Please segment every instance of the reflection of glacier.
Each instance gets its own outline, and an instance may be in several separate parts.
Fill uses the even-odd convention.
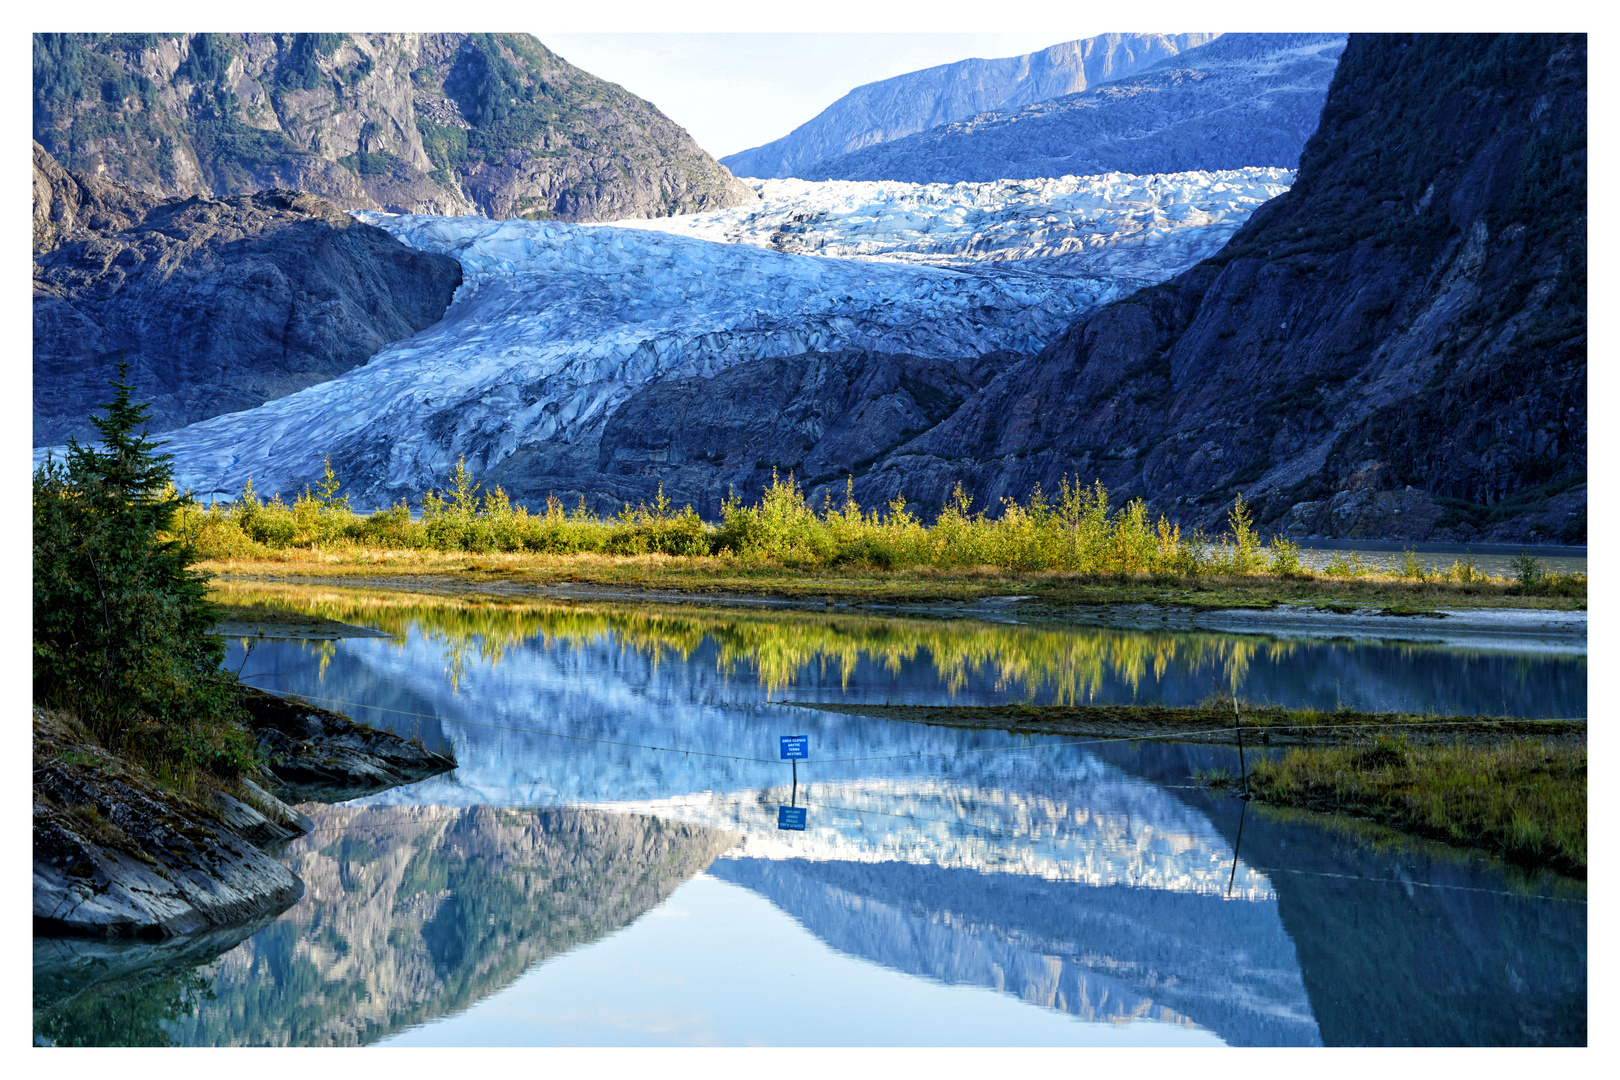
[[[1151,1019],[1197,1023],[1234,1045],[1321,1045],[1292,944],[1271,904],[1227,904],[1218,899],[1116,885],[1102,888],[901,863],[864,864],[726,857],[712,864],[708,873],[758,891],[836,948],[906,972],[950,983],[987,986],[1089,1020]]]
[[[362,800],[360,805],[572,805],[637,814],[742,838],[717,874],[764,893],[837,948],[928,977],[1000,988],[1038,1004],[1089,1017],[1186,1019],[1236,1042],[1312,1042],[1316,1030],[1268,878],[1246,865],[1208,819],[1162,786],[1133,777],[1081,747],[1040,740],[792,710],[760,701],[756,687],[720,672],[705,657],[655,662],[608,637],[573,645],[508,647],[497,665],[466,664],[451,690],[441,649],[417,635],[402,642],[349,641],[333,655],[323,680],[301,687],[313,696],[374,703],[385,686],[396,709],[436,716],[437,735],[456,746],[456,773]],[[797,800],[811,809],[805,833],[776,830],[776,807],[792,799],[786,767],[770,758],[783,733],[809,734],[814,758],[801,766]],[[269,670],[312,669],[290,644],[262,660]],[[1013,897],[1025,898],[998,921],[963,914],[993,911]]]
[[[799,785],[798,804],[809,808],[805,833],[779,831],[776,808],[791,799],[787,786],[738,794],[705,794],[665,800],[596,804],[599,808],[651,814],[681,823],[725,830],[742,836],[737,853],[756,858],[927,865],[1098,886],[1126,884],[1142,888],[1225,896],[1260,901],[1273,899],[1269,882],[1239,859],[1234,870],[1232,849],[1204,818],[1157,788],[1086,756],[1069,762],[1076,781],[1066,793],[1037,795],[1004,787],[973,787],[928,780],[873,779]]]
[[[658,666],[605,640],[575,648],[509,650],[498,665],[466,671],[452,693],[436,648],[418,638],[402,644],[351,640],[333,659],[323,683],[301,688],[314,696],[376,703],[369,686],[382,684],[437,719],[439,735],[454,744],[459,765],[453,774],[375,796],[370,805],[413,803],[522,806],[575,805],[654,812],[691,824],[727,828],[787,854],[810,844],[827,859],[902,859],[1102,884],[1120,882],[1199,891],[1224,890],[1232,863],[1230,846],[1203,817],[1159,786],[1130,778],[1079,747],[991,732],[975,732],[816,713],[753,702],[751,708],[725,707],[724,696],[750,696],[699,661]],[[789,800],[787,769],[774,758],[776,736],[788,732],[810,734],[814,759],[800,768],[814,813],[812,830],[787,842],[775,831],[775,805]],[[1234,892],[1259,898],[1267,894],[1266,882],[1240,866]],[[263,660],[278,670],[293,670],[299,662],[291,656]]]

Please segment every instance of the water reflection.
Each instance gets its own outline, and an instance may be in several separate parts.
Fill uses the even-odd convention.
[[[1241,669],[1245,681],[1308,694],[1323,667],[1354,677],[1365,693],[1467,696],[1467,683],[1500,679],[1525,701],[1558,696],[1569,658],[1458,655],[1443,649],[1321,646],[1212,635],[1135,635],[913,620],[583,605],[473,603],[318,589],[299,600],[308,611],[392,630],[398,638],[266,643],[232,657],[273,688],[342,703],[359,718],[456,749],[456,772],[338,807],[308,807],[320,830],[288,847],[288,860],[309,886],[305,899],[271,924],[211,953],[42,978],[36,958],[36,1034],[59,1041],[259,1045],[353,1045],[408,1033],[414,1041],[518,1043],[585,1039],[552,1014],[542,1032],[520,991],[568,954],[574,979],[618,956],[615,978],[739,1041],[772,1037],[742,1005],[785,988],[773,963],[782,940],[728,925],[727,956],[686,956],[658,935],[642,934],[658,957],[598,951],[609,933],[631,934],[679,893],[701,904],[701,883],[762,899],[831,951],[830,984],[881,1010],[883,978],[904,972],[919,1011],[971,990],[1035,1011],[1052,1041],[1095,1042],[1099,1025],[1145,1042],[1175,1031],[1242,1045],[1571,1043],[1586,1039],[1585,889],[1580,883],[1528,878],[1468,855],[1251,808],[1237,849],[1241,805],[1188,781],[1196,770],[1235,765],[1228,747],[1028,738],[786,708],[771,695],[930,702],[1033,696],[1176,695]],[[899,1012],[857,1029],[817,1017],[802,1039],[873,1041],[918,1015]],[[796,790],[776,751],[782,734],[809,736]],[[792,802],[807,810],[804,831],[778,829],[778,806]],[[725,980],[684,979],[693,966],[733,973]],[[691,1031],[646,1035],[681,1042]]]
[[[323,1046],[365,1044],[420,1021],[461,1011],[545,959],[611,933],[655,906],[732,842],[722,834],[645,817],[566,810],[525,811],[483,808],[368,808],[310,807],[317,830],[290,845],[283,856],[307,884],[307,897],[267,929],[187,975],[164,975],[195,991],[182,1004],[160,979],[143,996],[153,1002],[127,1034],[105,1025],[92,1036],[117,1045],[176,1045]],[[40,1027],[53,1032],[65,1025],[53,1015]]]

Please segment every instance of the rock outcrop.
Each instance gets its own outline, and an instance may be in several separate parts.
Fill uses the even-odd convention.
[[[764,178],[802,177],[812,179],[816,163],[982,113],[1009,110],[1076,93],[1113,81],[1216,38],[1219,34],[1110,34],[1063,43],[1023,55],[988,60],[975,58],[937,66],[859,86],[783,138],[721,159],[737,176]]]
[[[1267,166],[1293,168],[1315,126],[1345,38],[1342,34],[1229,34],[1096,88],[1018,107],[1007,107],[801,166],[797,174],[805,179],[894,180],[924,183],[1091,175],[1110,172],[1145,174]]]
[[[303,884],[286,867],[226,826],[219,808],[165,789],[142,771],[119,760],[76,732],[61,718],[37,709],[34,716],[33,910],[35,934],[164,937],[236,922],[284,908],[304,894]],[[282,816],[271,798],[255,814]]]
[[[527,34],[36,34],[34,40],[34,136],[69,167],[161,196],[230,195],[283,187],[319,194],[343,209],[593,221],[664,215],[743,204],[756,196],[651,104],[566,62]]]
[[[244,686],[241,700],[248,714],[248,727],[269,763],[267,767],[278,782],[280,794],[294,801],[342,802],[424,779],[454,769],[455,761],[395,735],[357,723],[344,716],[293,698],[285,698]]]
[[[462,280],[461,266],[449,256],[411,250],[380,229],[357,222],[326,199],[291,191],[266,191],[226,198],[160,199],[102,179],[65,171],[35,142],[33,331],[36,446],[97,437],[87,417],[107,396],[117,362],[128,361],[131,381],[151,400],[153,433],[262,404],[359,366],[385,345],[438,322]]]
[[[304,883],[266,851],[311,831],[313,821],[281,800],[335,801],[369,794],[454,769],[455,761],[393,735],[357,724],[340,715],[244,687],[248,724],[268,762],[263,779],[277,789],[275,794],[243,777],[234,793],[213,789],[190,797],[169,788],[137,766],[105,750],[68,717],[36,708],[34,715],[33,910],[36,935],[161,938],[231,925],[280,911],[304,894]]]
[[[1055,485],[1065,475],[1102,479],[1117,497],[1140,496],[1185,524],[1215,526],[1241,490],[1264,523],[1302,534],[1443,540],[1584,542],[1586,427],[1586,48],[1584,35],[1357,35],[1351,39],[1293,188],[1257,211],[1219,254],[1179,276],[1084,317],[1036,357],[1007,369],[940,425],[888,456],[856,486],[863,503],[877,505],[902,489],[913,500],[938,507],[959,479],[983,502]]]

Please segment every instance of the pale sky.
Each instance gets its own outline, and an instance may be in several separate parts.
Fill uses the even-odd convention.
[[[969,57],[992,58],[1020,55],[1063,42],[1109,31],[1086,20],[1044,22],[1042,30],[998,33],[575,33],[531,31],[548,47],[574,65],[619,85],[650,102],[688,130],[703,149],[717,158],[775,140],[806,121],[858,85]],[[1170,28],[1165,33],[1211,29],[1191,26]]]

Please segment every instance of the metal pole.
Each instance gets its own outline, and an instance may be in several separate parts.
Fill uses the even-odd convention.
[[[796,807],[796,789],[797,785],[796,770],[797,759],[793,759],[791,763],[793,779],[792,794],[790,801],[790,805]]]
[[[1235,694],[1233,695],[1234,717],[1237,730],[1238,746],[1240,754],[1240,769],[1243,779],[1243,796],[1246,800],[1250,796],[1244,751],[1241,717],[1238,711],[1237,700]]]

